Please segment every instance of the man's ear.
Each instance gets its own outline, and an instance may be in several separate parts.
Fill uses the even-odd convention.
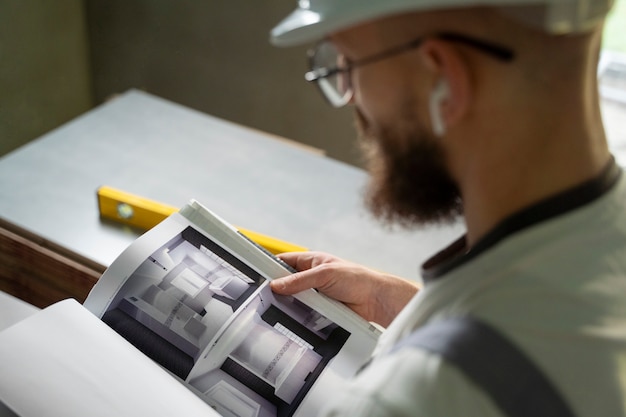
[[[431,76],[429,96],[429,108],[433,132],[440,136],[447,130],[459,123],[468,112],[471,100],[472,88],[469,67],[467,62],[457,48],[445,41],[434,38],[425,40],[419,50],[423,62],[428,72]]]

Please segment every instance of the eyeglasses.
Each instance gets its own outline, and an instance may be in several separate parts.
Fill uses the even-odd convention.
[[[307,81],[316,83],[322,94],[333,107],[341,107],[349,103],[353,95],[353,90],[351,80],[351,71],[355,68],[379,61],[418,47],[428,37],[421,37],[410,42],[356,61],[351,61],[338,51],[332,42],[325,40],[309,51],[309,71],[304,75]],[[510,62],[514,57],[514,52],[508,48],[489,42],[454,33],[441,33],[430,36],[442,40],[461,43],[474,48],[504,62]]]

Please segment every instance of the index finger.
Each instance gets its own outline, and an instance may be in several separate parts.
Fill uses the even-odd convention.
[[[313,268],[317,264],[315,260],[319,253],[315,252],[288,252],[277,255],[277,257],[286,263],[290,266],[298,271],[307,270]]]

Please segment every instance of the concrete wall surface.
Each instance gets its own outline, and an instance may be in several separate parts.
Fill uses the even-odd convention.
[[[323,149],[329,156],[355,164],[359,164],[359,155],[355,145],[351,111],[347,109],[337,110],[326,104],[315,87],[306,83],[303,76],[307,68],[306,47],[276,48],[269,43],[269,33],[272,27],[296,7],[296,0],[251,1],[247,0],[131,0],[85,0],[89,33],[92,68],[96,101],[100,102],[111,95],[132,88],[137,88],[210,114]]]
[[[88,59],[88,49],[86,33],[86,23],[82,0],[26,0],[0,0],[0,156],[83,113],[93,105],[91,77]]]

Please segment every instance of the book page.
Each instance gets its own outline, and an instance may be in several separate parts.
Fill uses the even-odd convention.
[[[74,300],[66,300],[53,305],[16,324],[0,333],[0,401],[21,417],[148,416],[215,416],[219,415],[168,373],[136,349]]]
[[[84,305],[140,350],[187,384],[223,416],[316,416],[325,397],[353,375],[368,360],[380,332],[347,308],[311,290],[293,297],[275,295],[269,287],[270,279],[291,273],[288,267],[255,245],[218,217],[195,201],[141,237],[111,265],[89,295]]]

